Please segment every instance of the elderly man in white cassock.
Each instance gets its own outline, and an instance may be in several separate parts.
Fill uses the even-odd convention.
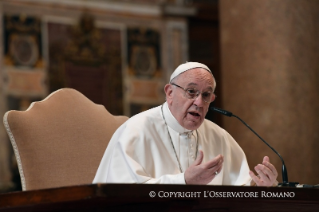
[[[141,183],[174,184],[198,184],[221,185],[248,185],[271,186],[276,184],[277,172],[266,155],[261,163],[254,167],[258,175],[256,176],[249,168],[244,152],[229,133],[212,122],[204,119],[210,104],[216,97],[214,93],[216,82],[211,71],[206,65],[195,62],[187,62],[176,69],[171,76],[169,84],[165,85],[166,102],[164,104],[136,115],[129,119],[115,132],[104,154],[93,183]]]

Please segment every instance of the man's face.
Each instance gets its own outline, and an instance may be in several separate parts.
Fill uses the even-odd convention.
[[[164,89],[165,90],[167,102],[170,110],[173,115],[179,123],[180,125],[189,130],[195,130],[203,123],[205,116],[208,111],[210,101],[208,103],[204,101],[201,94],[194,99],[190,99],[185,96],[184,90],[173,85],[167,84]],[[207,70],[200,68],[196,68],[187,71],[181,74],[174,79],[173,82],[178,85],[186,89],[191,88],[195,89],[201,92],[213,92],[214,86],[214,80],[211,74]]]

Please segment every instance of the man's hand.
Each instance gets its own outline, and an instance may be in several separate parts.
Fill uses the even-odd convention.
[[[215,173],[218,172],[218,173],[221,171],[223,162],[223,156],[219,155],[213,159],[205,163],[202,163],[203,157],[203,153],[200,149],[198,156],[192,165],[186,170],[184,175],[186,183],[187,184],[207,184],[212,180],[213,180],[216,175]]]
[[[257,164],[259,165],[255,166],[255,170],[258,174],[258,176],[255,175],[254,172],[250,171],[249,173],[254,182],[258,185],[256,186],[272,186],[275,184],[278,174],[276,168],[271,164],[268,156],[264,156],[262,164]]]

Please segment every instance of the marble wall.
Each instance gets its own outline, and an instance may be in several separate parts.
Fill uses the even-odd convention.
[[[243,119],[281,154],[285,161],[288,170],[289,180],[307,184],[318,184],[319,165],[319,156],[317,152],[319,148],[319,57],[319,1],[313,0],[243,0],[239,1],[233,0],[221,0],[220,4],[221,38],[221,72],[223,99],[222,103],[224,109],[229,110]],[[231,133],[246,153],[251,169],[257,164],[261,162],[264,155],[269,155],[280,174],[278,179],[281,183],[281,163],[279,158],[251,132],[235,118],[223,117],[224,129]]]

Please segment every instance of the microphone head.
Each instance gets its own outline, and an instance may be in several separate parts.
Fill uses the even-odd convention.
[[[234,115],[230,112],[219,108],[214,107],[210,107],[211,110],[222,114],[227,116],[231,117]]]

